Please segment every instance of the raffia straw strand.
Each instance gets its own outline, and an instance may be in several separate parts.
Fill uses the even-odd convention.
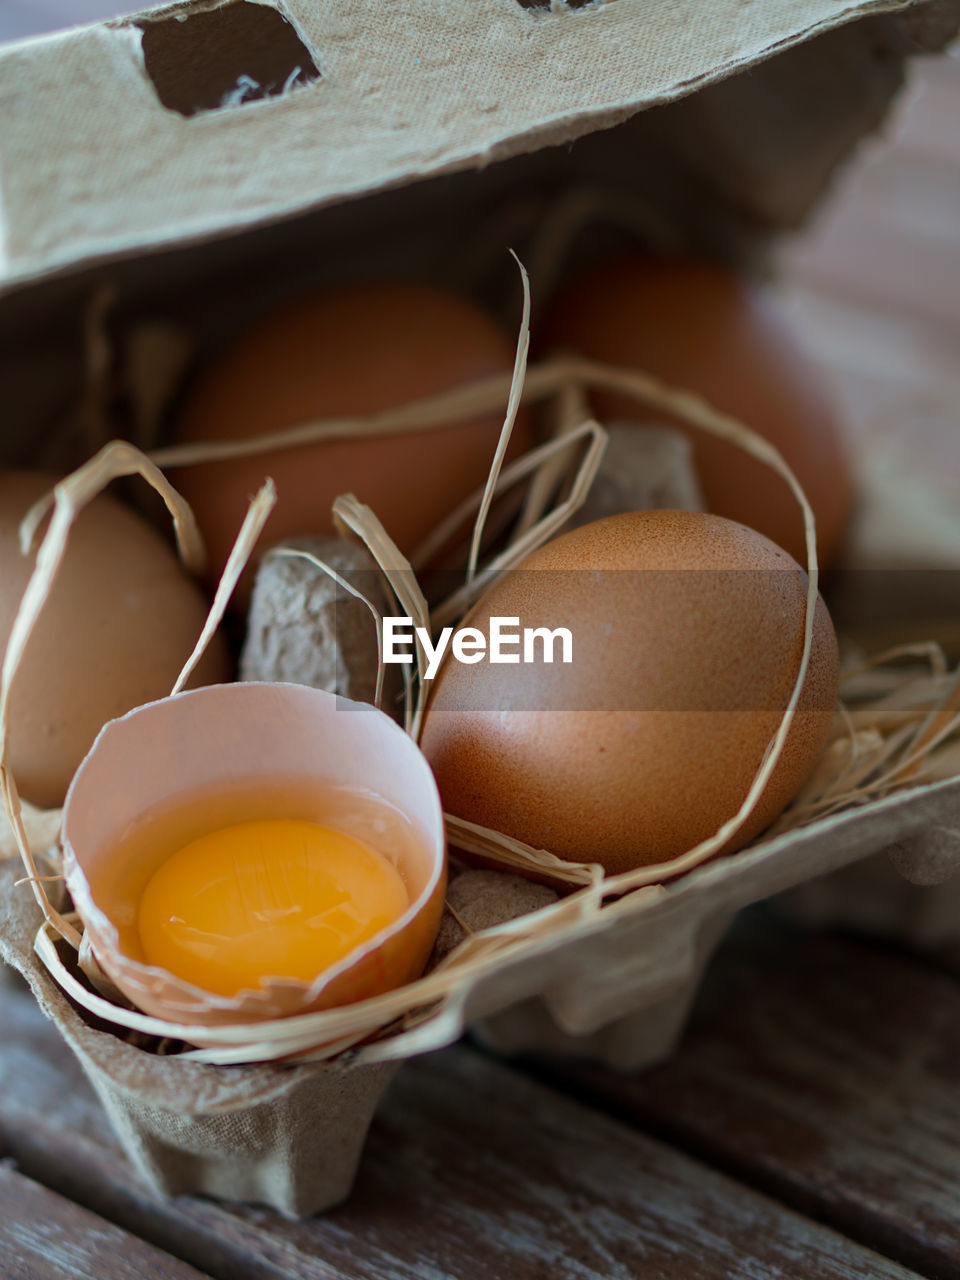
[[[505,418],[478,510],[472,536],[467,569],[467,582],[471,583],[476,574],[484,527],[513,430],[520,402],[526,371],[530,337],[530,292],[528,275],[516,254],[511,250],[520,272],[523,291],[523,309],[512,380]]]
[[[183,689],[202,657],[222,621],[230,599],[276,501],[276,490],[273,480],[268,477],[250,504],[242,525],[223,570],[210,608],[200,635],[192,652],[181,670],[171,692],[174,696]]]
[[[378,655],[378,667],[375,687],[374,704],[377,708],[381,707],[384,678],[384,666],[382,636],[382,617],[378,609],[369,598],[318,556],[304,549],[280,545],[272,549],[264,559],[301,559],[311,564],[332,579],[337,586],[365,605],[374,618]]]
[[[946,698],[938,710],[929,717],[928,721],[919,728],[909,753],[909,762],[905,764],[900,775],[901,779],[909,778],[916,770],[921,762],[924,748],[928,745],[934,745],[952,732],[960,723],[960,667],[958,667],[952,686]]]
[[[452,917],[459,927],[464,931],[465,935],[470,936],[476,932],[453,906],[447,898],[444,902],[444,909],[449,912]]]
[[[793,826],[816,817],[822,817],[879,794],[887,793],[894,785],[901,766],[897,766],[877,777],[872,777],[882,765],[896,755],[910,740],[914,732],[912,726],[907,725],[897,732],[881,738],[875,750],[861,760],[857,767],[850,766],[839,774],[816,796],[799,805],[794,804],[784,813],[781,824]]]
[[[475,578],[450,596],[433,611],[434,624],[439,627],[460,616],[469,605],[489,588],[496,579],[519,563],[561,529],[585,500],[603,457],[608,438],[606,431],[595,420],[587,420],[576,431],[540,447],[545,451],[565,449],[571,441],[582,436],[590,441],[569,496],[489,562]]]
[[[442,976],[436,970],[398,990],[339,1008],[248,1025],[186,1026],[135,1011],[117,1008],[107,1001],[87,991],[65,968],[50,937],[49,926],[42,927],[37,937],[37,954],[62,988],[92,1013],[128,1029],[155,1036],[182,1040],[201,1039],[217,1047],[233,1047],[248,1055],[251,1040],[277,1040],[279,1057],[291,1052],[286,1041],[340,1041],[342,1036],[361,1032],[367,1034],[405,1012],[407,1008],[441,999],[448,993],[448,971]],[[531,930],[536,933],[545,913],[561,914],[572,919],[582,918],[583,904],[575,901],[576,895],[511,922],[483,932],[490,952],[474,958],[473,965],[484,971],[489,968],[494,952],[501,954],[505,946],[504,933],[512,934],[508,946],[514,950]],[[203,1060],[213,1061],[208,1050]]]
[[[480,415],[496,412],[509,400],[514,374],[497,374],[370,415],[316,420],[291,428],[242,439],[177,445],[153,451],[149,456],[159,466],[166,468],[195,465],[244,457],[335,439],[380,437],[429,431]],[[521,404],[539,403],[573,382],[605,387],[609,376],[614,378],[613,389],[621,389],[641,400],[647,399],[653,409],[669,410],[675,401],[659,380],[631,369],[619,369],[580,357],[564,355],[528,367],[521,394]],[[631,385],[624,390],[623,380]]]
[[[960,728],[960,714],[950,712],[950,716],[936,731],[931,733],[922,743],[915,745],[907,751],[905,758],[894,768],[871,784],[872,789],[885,789],[908,780],[913,772],[913,767],[918,761],[922,761],[930,751],[944,741]]]
[[[369,507],[360,503],[353,494],[337,497],[332,510],[336,521],[361,538],[386,578],[401,607],[416,626],[429,631],[429,608],[409,562],[389,536],[380,521]],[[415,632],[415,656],[419,676],[418,695],[412,705],[408,695],[405,710],[405,729],[412,736],[417,737],[423,712],[423,702],[427,659],[422,645]]]
[[[165,477],[155,461],[127,441],[115,440],[105,445],[92,459],[56,484],[50,493],[33,504],[22,520],[20,527],[20,545],[22,554],[28,554],[33,548],[38,532],[51,508],[68,500],[78,511],[101,492],[113,480],[138,474],[151,485],[163,500],[172,518],[179,555],[186,568],[198,575],[206,566],[205,547],[192,508]]]
[[[803,689],[811,657],[819,575],[817,557],[815,516],[804,491],[780,453],[769,443],[728,416],[716,413],[699,397],[683,392],[666,392],[666,398],[682,409],[687,420],[715,434],[739,444],[755,457],[764,462],[787,482],[803,513],[808,569],[802,654],[791,695],[771,747],[755,777],[737,813],[712,836],[681,856],[650,867],[643,867],[612,877],[605,882],[608,892],[624,892],[672,878],[698,865],[722,849],[741,827],[752,812],[780,759]],[[618,370],[609,380],[627,393],[641,384]]]
[[[241,439],[170,446],[153,451],[150,456],[159,466],[170,468],[222,461],[336,439],[384,437],[432,430],[474,417],[479,412],[494,412],[508,398],[512,375],[496,374],[475,383],[464,385],[371,415],[354,417],[347,416],[306,423],[295,427]]]
[[[845,683],[860,674],[881,666],[888,665],[902,658],[926,658],[930,663],[932,676],[942,676],[947,674],[948,666],[942,647],[937,642],[920,642],[913,644],[899,645],[867,658],[863,659],[854,666],[842,673],[841,682]]]
[[[517,534],[521,534],[536,524],[546,511],[551,496],[559,484],[569,464],[563,452],[558,452],[554,456],[551,464],[538,469],[529,485],[520,519],[517,526]],[[556,420],[552,434],[554,439],[568,436],[582,422],[591,416],[588,406],[587,398],[579,384],[571,382],[558,390],[553,407],[556,414]]]
[[[664,892],[660,883],[704,861],[732,834],[769,778],[789,729],[809,660],[817,577],[813,517],[795,479],[771,447],[728,417],[716,414],[697,397],[665,388],[656,380],[630,370],[612,370],[591,361],[565,358],[529,370],[520,401],[543,399],[574,381],[621,391],[651,408],[672,412],[714,434],[733,441],[785,477],[803,510],[809,569],[803,655],[791,699],[742,809],[715,837],[671,862],[603,881],[600,870],[585,863],[583,887],[561,901],[508,924],[473,936],[442,968],[398,991],[351,1006],[253,1027],[185,1027],[119,1009],[92,996],[63,967],[46,924],[38,937],[38,951],[58,981],[92,1011],[121,1025],[172,1039],[201,1038],[212,1046],[191,1055],[201,1061],[273,1060],[321,1044],[311,1056],[330,1057],[406,1017],[416,1024],[419,1045],[429,1040],[434,1017],[452,1027],[466,976],[480,974],[518,954],[537,938],[553,934],[557,929],[589,927],[608,894],[621,894],[620,900],[603,905],[603,911],[630,911],[650,895]],[[296,429],[287,443],[346,434],[387,434],[423,428],[492,409],[513,391],[514,383],[498,377],[363,421],[343,419]],[[409,562],[398,551],[373,513],[348,494],[335,503],[335,519],[367,543],[401,605],[418,624],[429,626],[430,616]],[[495,576],[515,564],[568,517],[580,496],[576,484],[566,504],[532,526],[509,550],[444,605],[458,611]],[[578,476],[588,487],[607,438],[599,424],[586,422],[576,429],[590,444]],[[485,851],[516,856],[527,870],[544,868],[523,845],[513,849],[503,835],[479,830],[472,838],[488,840]],[[276,434],[261,442],[245,442],[216,456],[237,456],[279,446]],[[424,683],[422,662],[418,706],[408,713],[408,730],[417,735],[422,715]],[[370,1045],[369,1057],[394,1055],[414,1040]],[[194,446],[188,461],[209,461],[212,452],[205,446]],[[489,489],[494,493],[513,479],[509,465]],[[185,461],[182,452],[154,454],[154,461]],[[533,466],[554,455],[558,441],[551,441]],[[568,450],[575,431],[558,443]]]
[[[530,868],[535,865],[559,881],[576,886],[596,886],[603,878],[603,867],[595,863],[579,863],[563,860],[546,850],[536,850],[520,841],[451,814],[444,814],[448,835],[455,844],[466,852],[482,856],[495,856],[505,865]]]
[[[154,451],[150,456],[157,465],[166,467],[194,465],[344,437],[369,438],[428,430],[498,409],[510,395],[514,375],[496,375],[366,417],[344,417],[307,423],[294,428],[240,440],[190,444]],[[669,388],[657,378],[636,370],[613,367],[580,356],[564,355],[528,367],[520,399],[522,404],[538,402],[556,393],[571,382],[622,393],[653,410],[678,414],[691,424],[744,447],[751,454],[777,470],[777,451],[765,440],[735,420],[710,408],[702,398],[691,392]]]
[[[605,449],[607,434],[602,427],[584,420],[563,439],[555,438],[535,447],[503,468],[495,488],[495,496],[499,496],[529,474],[535,476],[549,458],[561,451],[566,452],[570,447],[586,437],[601,434]],[[414,564],[426,564],[478,507],[482,499],[483,489],[478,489],[459,504],[441,523],[437,528],[417,549],[411,559]]]
[[[55,928],[72,945],[79,947],[80,936],[76,929],[67,923],[61,914],[53,907],[45,890],[28,835],[23,822],[20,801],[14,777],[7,764],[3,761],[0,765],[0,791],[9,822],[13,831],[19,853],[27,874],[25,878],[30,884],[34,896],[43,913],[45,921]]]

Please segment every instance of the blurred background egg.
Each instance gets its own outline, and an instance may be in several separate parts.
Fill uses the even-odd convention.
[[[355,284],[312,294],[270,311],[235,340],[193,381],[174,429],[177,443],[247,438],[329,417],[363,415],[391,408],[483,377],[513,370],[514,343],[485,312],[454,294],[415,284]],[[266,541],[276,542],[294,535],[332,533],[331,504],[337,495],[350,491],[372,508],[401,549],[409,555],[445,515],[486,480],[504,417],[500,413],[426,431],[393,436],[336,440],[177,470],[172,478],[193,505],[208,546],[214,579],[219,575],[251,497],[268,473],[277,482],[278,502],[266,526]],[[521,452],[533,443],[525,416],[516,423],[511,453]],[[237,592],[238,604],[249,598],[253,572],[247,572]]]
[[[434,682],[420,744],[435,771],[446,811],[574,861],[600,861],[610,874],[676,857],[713,834],[741,805],[779,723],[795,682],[802,649],[806,575],[784,551],[752,529],[714,515],[679,511],[645,511],[602,519],[549,542],[496,584],[463,621],[488,635],[491,617],[518,619],[520,628],[568,628],[572,636],[572,662],[533,663],[464,665],[449,657]],[[799,708],[779,761],[752,815],[724,850],[738,849],[769,825],[796,793],[825,747],[839,692],[837,645],[823,601],[817,605],[811,661]]]
[[[853,499],[851,472],[838,423],[816,369],[799,348],[770,293],[723,266],[703,260],[656,258],[635,252],[590,270],[555,299],[536,338],[541,353],[564,348],[614,365],[647,371],[671,386],[699,392],[713,407],[737,418],[778,447],[805,490],[816,515],[821,562],[827,566],[838,552]],[[786,483],[767,467],[744,454],[740,448],[701,432],[691,432],[697,469],[708,509],[761,531],[802,563],[806,563],[802,517]],[[663,413],[647,413],[635,400],[597,392],[594,407],[602,420],[663,420]]]
[[[104,723],[136,706],[168,694],[202,629],[208,606],[201,592],[162,537],[125,506],[104,494],[83,511],[74,527],[50,596],[34,630],[13,685],[8,759],[23,798],[44,809],[60,806],[72,776]],[[32,504],[51,489],[59,477],[43,472],[0,471],[0,642],[4,649],[34,564],[34,557],[20,555],[18,525]],[[219,637],[215,636],[191,681],[195,686],[230,679],[228,657]]]

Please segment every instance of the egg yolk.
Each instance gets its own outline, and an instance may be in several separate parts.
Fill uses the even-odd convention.
[[[265,978],[290,978],[308,983],[400,917],[409,905],[409,894],[397,870],[386,857],[349,836],[311,822],[295,820],[250,821],[216,830],[185,845],[163,862],[147,883],[139,905],[138,928],[146,961],[204,990],[228,996],[260,986]]]

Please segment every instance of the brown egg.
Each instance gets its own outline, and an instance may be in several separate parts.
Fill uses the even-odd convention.
[[[674,387],[690,389],[771,441],[782,452],[807,494],[817,518],[819,555],[826,566],[838,551],[854,495],[850,469],[837,421],[816,371],[797,346],[771,294],[724,267],[703,261],[654,258],[636,254],[613,261],[583,277],[555,300],[537,340],[542,350],[566,348],[614,365],[645,370]],[[801,512],[784,480],[734,446],[702,432],[693,432],[695,459],[708,509],[759,530],[806,564]],[[628,398],[597,392],[595,410],[605,420],[665,420]]]
[[[743,802],[792,692],[801,655],[806,575],[786,553],[752,529],[710,514],[649,510],[613,517],[581,527],[544,546],[492,588],[463,623],[488,634],[492,617],[519,620],[519,628],[568,628],[573,660],[565,664],[558,644],[552,662],[462,665],[451,655],[440,670],[429,700],[421,745],[435,770],[446,810],[573,861],[600,861],[610,874],[676,857],[715,833]],[[770,824],[795,794],[824,748],[837,700],[838,667],[835,635],[826,608],[818,602],[810,667],[799,708],[779,762],[752,815],[723,851],[737,850]]]
[[[514,359],[514,344],[484,312],[457,296],[426,287],[397,283],[354,285],[312,294],[273,310],[248,329],[197,377],[184,405],[174,436],[178,442],[238,440],[328,417],[375,413],[492,374],[510,372]],[[333,533],[330,509],[335,496],[350,491],[374,510],[400,548],[409,554],[457,504],[486,481],[504,416],[495,414],[449,426],[391,437],[337,440],[179,470],[172,477],[193,505],[209,549],[214,578],[218,577],[250,499],[268,473],[276,481],[279,499],[264,532],[268,544],[293,535]],[[533,443],[525,417],[515,428],[512,452],[521,452]],[[236,596],[239,604],[248,600],[253,574],[248,571]]]
[[[24,799],[43,808],[60,806],[72,776],[104,723],[136,706],[168,694],[201,631],[207,612],[206,600],[163,539],[137,515],[108,496],[100,496],[81,514],[71,533],[66,553],[15,678],[10,709],[11,734],[8,759]],[[5,649],[20,602],[34,566],[34,557],[20,555],[17,526],[32,504],[52,487],[58,477],[40,472],[0,471],[0,644]],[[219,637],[215,637],[193,677],[194,686],[229,679],[229,659]]]

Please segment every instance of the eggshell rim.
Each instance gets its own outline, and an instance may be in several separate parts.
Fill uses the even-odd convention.
[[[429,903],[447,869],[445,822],[442,803],[432,768],[417,744],[388,714],[371,704],[352,700],[331,692],[291,682],[236,681],[185,690],[142,704],[104,724],[73,776],[64,800],[62,826],[63,874],[75,908],[89,933],[103,936],[129,967],[148,978],[170,981],[193,1003],[201,1002],[209,1008],[228,1013],[239,1010],[248,1000],[264,1003],[272,992],[284,989],[302,991],[305,1006],[318,998],[325,987],[353,967],[361,955],[373,950],[404,930]],[[425,832],[433,860],[431,873],[421,892],[397,920],[350,951],[340,962],[327,968],[309,985],[291,978],[267,979],[259,988],[243,988],[230,998],[193,985],[164,968],[133,959],[120,947],[117,927],[95,902],[88,881],[68,835],[69,809],[86,764],[97,750],[103,738],[117,726],[162,704],[206,696],[212,691],[269,688],[320,700],[331,710],[339,703],[376,718],[388,735],[393,734],[415,752],[431,801],[433,829]],[[283,1021],[299,1015],[293,1013],[279,1018]],[[258,1021],[277,1021],[277,1016]]]

